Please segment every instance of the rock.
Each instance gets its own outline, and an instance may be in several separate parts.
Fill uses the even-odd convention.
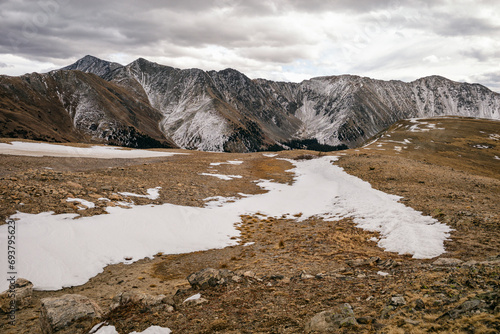
[[[207,268],[192,274],[187,277],[187,279],[193,288],[205,289],[211,287],[228,283],[229,279],[236,275],[234,273],[226,269],[220,270],[211,268]]]
[[[389,259],[383,260],[380,259],[376,261],[376,264],[378,267],[390,269],[391,268],[398,266],[399,264],[392,259]]]
[[[14,299],[11,298],[11,294],[9,290],[6,291],[0,294],[0,311],[6,313],[16,310],[23,309],[30,306],[32,297],[33,289],[33,284],[29,281],[22,278],[18,278],[15,282],[14,287],[15,295]],[[11,304],[13,299],[16,304]]]
[[[300,279],[305,280],[314,278],[315,276],[308,274],[307,273],[303,271],[302,273],[301,271],[300,278]]]
[[[479,262],[474,260],[470,260],[461,264],[463,265],[461,266],[468,266],[466,267],[476,266]]]
[[[111,200],[114,200],[119,201],[123,200],[123,197],[117,194],[114,193],[110,195],[107,197]]]
[[[389,305],[385,307],[384,308],[381,312],[380,318],[383,319],[387,319],[391,316],[389,314],[396,309],[395,308],[395,307],[391,305]]]
[[[425,309],[425,304],[422,299],[417,299],[415,302],[415,310],[421,310]]]
[[[173,303],[173,299],[162,294],[160,295],[152,295],[144,293],[138,292],[123,292],[113,297],[113,303],[110,307],[111,310],[115,309],[121,306],[129,304],[138,304],[149,307],[156,307],[160,306],[167,311],[173,311],[172,305]]]
[[[256,274],[252,271],[245,271],[243,274],[244,277],[252,278],[256,278]]]
[[[356,259],[352,260],[347,260],[346,263],[347,264],[351,267],[357,267],[361,266],[365,264],[365,260],[363,259]]]
[[[338,330],[341,327],[357,326],[358,324],[353,311],[351,305],[346,303],[340,306],[333,310],[325,311],[321,312],[317,314],[306,324],[305,328],[305,332],[308,333],[316,331],[319,332],[330,332]]]
[[[438,320],[445,319],[456,319],[463,315],[464,314],[474,311],[478,310],[483,307],[487,305],[486,304],[485,302],[479,299],[470,299],[453,309],[445,313],[438,318]]]
[[[306,324],[305,328],[305,332],[308,333],[315,331],[322,332],[333,331],[339,328],[339,323],[336,322],[336,314],[332,311],[324,311],[317,314]]]
[[[433,265],[452,266],[459,265],[464,262],[463,261],[458,259],[452,258],[440,258],[433,262]]]
[[[401,296],[392,296],[389,304],[396,307],[401,306],[407,305],[406,304],[406,300]]]
[[[380,259],[379,257],[369,257],[371,258],[363,259],[358,259],[350,260],[346,261],[347,264],[352,267],[357,267],[365,265],[372,265],[381,260]]]
[[[243,279],[242,277],[238,275],[235,275],[231,277],[231,280],[236,283],[240,283],[244,280]]]
[[[275,280],[282,280],[286,277],[284,275],[276,274],[278,275],[274,275],[270,276],[270,279]]]
[[[82,189],[83,187],[83,186],[79,184],[72,181],[69,181],[64,184],[65,185],[70,188],[73,189]]]
[[[60,297],[50,298],[45,298],[41,300],[41,307],[40,322],[42,334],[50,334],[56,332],[71,325],[76,322],[87,322],[90,324],[97,318],[102,318],[102,312],[98,305],[93,301],[85,296],[74,294],[67,294]]]

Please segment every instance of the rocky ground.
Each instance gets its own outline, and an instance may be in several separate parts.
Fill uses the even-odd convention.
[[[174,255],[162,254],[130,264],[111,265],[84,285],[55,291],[34,291],[29,306],[16,312],[16,326],[10,325],[4,315],[0,319],[0,333],[41,333],[41,299],[76,294],[91,298],[101,310],[100,319],[85,319],[62,329],[58,333],[87,333],[94,324],[104,320],[115,326],[120,333],[139,332],[152,325],[167,327],[175,333],[297,333],[320,331],[351,333],[498,333],[500,329],[499,300],[500,266],[500,161],[493,157],[500,157],[500,123],[475,120],[438,119],[430,122],[443,129],[408,133],[409,123],[400,123],[374,143],[362,149],[342,151],[338,162],[347,172],[370,182],[374,188],[403,197],[402,202],[451,226],[454,230],[446,244],[447,252],[437,259],[416,260],[408,256],[385,252],[369,239],[377,234],[357,229],[350,218],[331,223],[315,217],[301,222],[292,219],[243,216],[238,227],[241,233],[239,245],[217,250]],[[83,215],[103,214],[105,207],[133,200],[136,204],[163,203],[203,206],[207,197],[257,193],[263,191],[252,181],[260,179],[273,179],[278,182],[293,182],[293,175],[287,171],[292,165],[278,157],[292,159],[315,158],[318,152],[286,151],[273,158],[257,154],[223,154],[196,152],[165,158],[126,160],[16,157],[3,155],[0,160],[0,213],[2,221],[15,212],[74,212]],[[77,197],[93,201],[106,196],[112,202],[99,202],[96,208],[83,210],[73,203],[65,202],[68,197]],[[145,193],[145,189],[162,186],[158,200],[121,196],[119,192]],[[226,181],[198,174],[217,169],[217,173],[243,175],[241,179]],[[243,159],[244,164],[211,166],[210,162]],[[199,293],[201,298],[185,302],[187,298]]]

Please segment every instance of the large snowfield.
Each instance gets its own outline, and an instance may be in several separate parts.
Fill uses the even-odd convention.
[[[411,255],[415,258],[433,258],[445,252],[444,242],[449,236],[449,227],[398,202],[399,197],[373,189],[370,184],[346,173],[339,167],[332,164],[337,158],[332,156],[302,161],[289,161],[294,164],[295,182],[290,185],[261,180],[258,185],[269,192],[263,194],[247,196],[232,202],[219,201],[220,205],[207,204],[204,208],[181,206],[170,204],[134,206],[130,208],[107,207],[108,214],[77,218],[78,214],[63,214],[55,215],[50,212],[31,214],[19,212],[10,218],[16,220],[17,277],[22,277],[32,281],[36,289],[47,290],[56,290],[66,286],[74,286],[83,284],[102,271],[106,265],[125,262],[125,258],[131,258],[135,261],[159,253],[182,253],[224,247],[238,242],[230,238],[239,235],[234,225],[240,222],[240,215],[262,214],[275,217],[285,216],[296,219],[292,216],[302,213],[301,221],[314,216],[335,220],[345,217],[353,217],[356,226],[367,230],[380,232],[379,246],[387,251]],[[0,247],[0,268],[7,268],[7,247]],[[8,236],[7,225],[1,225],[0,230],[0,239],[5,246]],[[1,280],[0,291],[7,290],[7,280]]]

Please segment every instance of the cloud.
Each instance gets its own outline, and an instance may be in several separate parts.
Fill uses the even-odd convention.
[[[470,76],[470,81],[475,82],[480,82],[492,90],[498,93],[500,93],[500,71],[495,71],[497,72],[487,72],[474,75]]]
[[[481,48],[473,47],[463,50],[460,51],[460,54],[466,57],[474,58],[475,59],[481,62],[486,62],[494,60],[495,61],[499,61],[500,59],[500,50],[491,48],[491,45],[490,48]]]
[[[476,1],[384,0],[379,1],[365,0],[271,0],[267,1],[253,0],[152,0],[141,2],[130,0],[86,0],[41,0],[29,3],[24,0],[4,0],[0,5],[0,56],[3,62],[14,67],[7,73],[62,67],[89,53],[104,59],[118,58],[128,61],[141,57],[179,68],[198,67],[206,70],[233,67],[252,77],[281,78],[302,78],[307,75],[329,75],[347,73],[395,79],[417,78],[425,74],[450,74],[460,78],[499,70],[499,23],[495,13],[500,12],[500,2],[489,0]],[[16,62],[7,62],[6,55],[16,55]],[[20,64],[19,59],[25,59],[25,64]]]

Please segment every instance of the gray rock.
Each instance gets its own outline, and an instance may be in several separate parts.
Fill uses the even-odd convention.
[[[358,323],[355,317],[349,317],[344,319],[339,323],[340,327],[349,327],[358,325]]]
[[[398,263],[391,259],[388,259],[384,260],[378,260],[376,263],[377,266],[383,268],[389,269],[395,267],[399,265]]]
[[[389,304],[396,307],[401,306],[402,306],[406,305],[406,301],[404,297],[400,296],[392,296]]]
[[[257,277],[255,273],[252,271],[245,271],[244,273],[243,271],[243,276],[249,278],[255,278]]]
[[[440,258],[433,262],[433,265],[449,266],[453,266],[462,264],[463,262],[463,261],[458,259],[452,258]]]
[[[162,306],[167,311],[173,311],[173,307],[171,306],[173,303],[172,298],[164,295],[152,295],[144,293],[138,292],[123,292],[113,297],[113,303],[110,307],[111,310],[115,309],[121,306],[129,304],[140,304],[144,306],[151,307],[155,307]]]
[[[317,314],[306,324],[305,328],[305,332],[308,333],[315,331],[322,332],[333,331],[339,328],[339,323],[336,314],[332,311],[324,311]]]
[[[97,304],[92,300],[85,296],[74,294],[68,294],[60,297],[52,298],[45,298],[41,300],[41,307],[40,322],[42,334],[50,334],[56,332],[69,326],[77,322],[87,322],[90,324],[97,318],[101,318],[103,313]]]
[[[0,294],[0,312],[9,313],[10,311],[23,309],[27,307],[31,306],[31,302],[33,290],[33,284],[29,281],[23,278],[19,278],[15,281],[14,288],[15,296],[13,299],[11,292],[8,290]],[[14,302],[12,305],[12,300]]]
[[[438,320],[445,319],[456,319],[463,315],[468,313],[474,311],[478,310],[487,305],[486,304],[485,302],[479,299],[470,299],[453,309],[445,313],[437,319],[440,319]]]
[[[324,311],[317,314],[308,322],[306,323],[305,330],[306,333],[315,332],[329,332],[338,330],[341,327],[355,326],[359,324],[358,323],[354,315],[351,305],[346,303],[340,306],[333,310]]]
[[[395,307],[391,305],[389,305],[385,307],[384,308],[381,312],[380,318],[383,319],[388,319],[390,317],[390,313],[395,310]]]
[[[235,273],[228,270],[220,270],[211,268],[207,268],[192,274],[187,277],[187,279],[193,288],[204,289],[211,287],[228,283],[230,279],[235,276]]]
[[[303,271],[302,273],[301,271],[300,278],[300,279],[305,280],[315,278],[315,276],[314,276]]]
[[[371,258],[363,259],[359,259],[349,260],[345,262],[351,267],[357,267],[367,265],[372,265],[381,260],[380,259],[379,257],[369,257]]]

